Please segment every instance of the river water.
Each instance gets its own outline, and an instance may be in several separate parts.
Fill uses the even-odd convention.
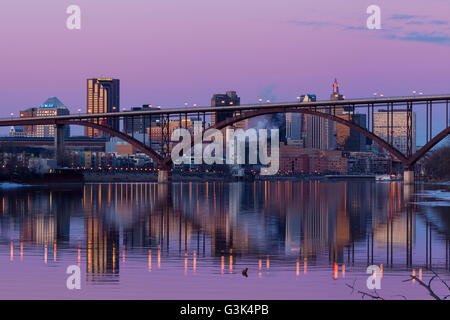
[[[376,294],[366,286],[368,265],[380,267],[380,289],[375,293],[386,299],[432,299],[418,281],[407,281],[412,274],[427,282],[436,273],[444,280],[449,281],[450,205],[450,187],[443,185],[420,185],[409,187],[397,182],[322,182],[262,181],[251,183],[175,183],[168,185],[144,183],[87,184],[78,190],[52,190],[10,186],[0,190],[0,298],[113,299],[362,299],[362,291]],[[80,266],[81,274],[81,290],[68,290],[66,269],[72,265]],[[450,294],[439,278],[432,280],[432,288],[440,295]],[[247,278],[241,272],[248,267]]]

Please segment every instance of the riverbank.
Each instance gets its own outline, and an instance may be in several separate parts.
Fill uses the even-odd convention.
[[[156,173],[110,173],[112,174],[97,173],[93,172],[93,173],[87,172],[89,173],[83,173],[84,177],[84,181],[87,183],[101,183],[124,182],[158,182],[158,177]],[[174,174],[171,176],[173,182],[194,182],[217,181],[227,181],[224,178],[215,174],[191,175],[186,175]]]
[[[349,181],[375,181],[375,176],[371,176],[357,175],[353,176],[345,175],[317,175],[285,176],[278,175],[268,176],[256,176],[234,177],[230,175],[215,173],[206,173],[194,175],[174,173],[171,177],[172,182],[229,182],[244,181],[248,182],[259,181]],[[85,172],[82,172],[82,179],[77,179],[76,185],[86,183],[113,183],[156,182],[158,181],[157,173],[143,173],[139,172],[135,173],[128,172],[124,173]],[[0,182],[0,189],[10,189],[22,187],[47,186],[55,187],[59,185],[64,186],[69,186],[73,184],[68,180],[48,181],[48,179],[37,178],[35,179],[20,180],[14,179],[10,180],[6,179]]]
[[[346,180],[375,181],[375,176],[351,176],[347,175],[343,176],[335,175],[320,175],[284,176],[279,175],[267,176],[254,176],[234,177],[229,175],[213,173],[205,173],[197,175],[181,174],[176,173],[171,176],[172,182],[226,182],[245,181],[249,182],[256,181],[313,181],[318,180],[323,181]],[[103,183],[126,182],[157,182],[158,178],[156,173],[106,173],[87,172],[83,173],[85,183]]]

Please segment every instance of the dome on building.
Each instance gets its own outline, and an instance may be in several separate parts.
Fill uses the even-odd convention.
[[[56,97],[50,97],[40,106],[43,108],[56,108],[67,109],[67,107]]]
[[[19,133],[20,133],[24,132],[24,128],[21,126],[13,126],[10,128],[10,132]]]

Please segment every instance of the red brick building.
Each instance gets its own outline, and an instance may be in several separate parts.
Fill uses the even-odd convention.
[[[328,173],[347,174],[347,159],[343,157],[342,152],[338,150],[324,150],[303,148],[295,145],[286,145],[282,143],[280,145],[280,173],[285,174],[324,174]]]

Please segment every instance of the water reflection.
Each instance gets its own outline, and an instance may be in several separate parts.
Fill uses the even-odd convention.
[[[240,273],[242,263],[252,267],[260,279],[275,269],[282,276],[282,271],[289,272],[298,277],[306,275],[316,268],[329,268],[332,279],[345,278],[356,267],[364,267],[370,264],[379,264],[385,274],[387,270],[402,270],[422,276],[423,269],[432,268],[448,274],[449,262],[449,206],[428,207],[420,205],[420,190],[405,188],[401,183],[345,182],[266,182],[249,183],[176,183],[172,185],[160,185],[143,183],[127,184],[87,184],[78,192],[34,190],[26,189],[1,193],[0,252],[8,252],[10,262],[31,255],[40,256],[43,264],[58,263],[77,264],[83,267],[87,274],[86,281],[92,283],[121,283],[120,274],[129,261],[142,261],[142,269],[149,273],[165,268],[182,271],[185,276],[196,276],[200,263],[206,272],[222,275]]]

